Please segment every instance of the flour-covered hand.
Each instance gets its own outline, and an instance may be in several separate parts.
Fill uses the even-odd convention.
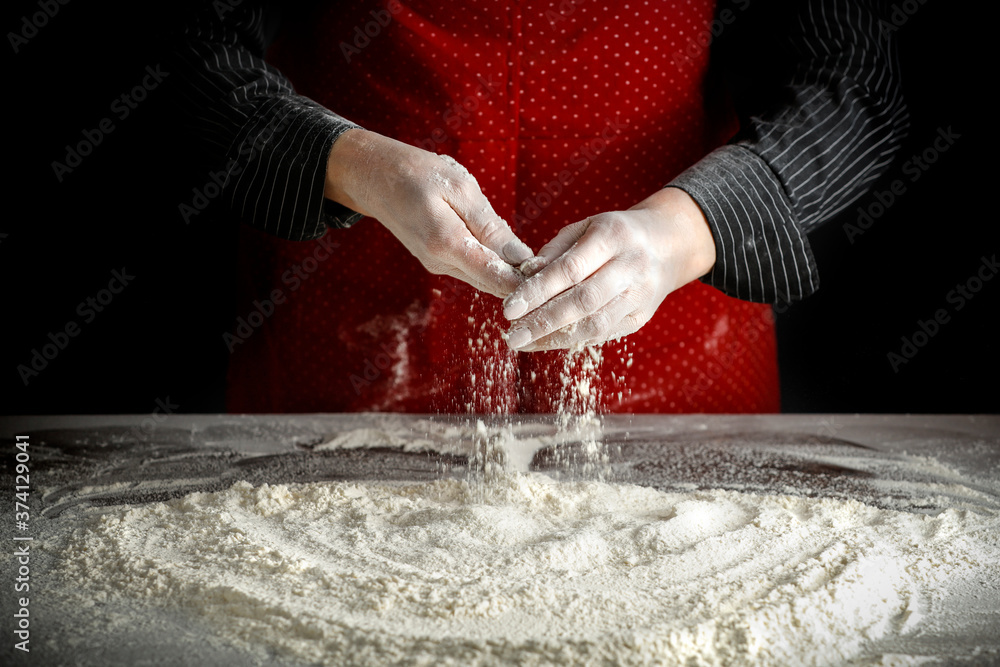
[[[531,250],[513,234],[506,222],[496,214],[474,178],[466,169],[453,160],[365,130],[355,129],[345,133],[335,142],[328,161],[325,196],[354,210],[378,220],[432,273],[454,276],[482,291],[501,297],[506,296],[522,282],[523,276],[515,267],[532,256]]]
[[[685,192],[676,188],[665,188],[626,211],[602,213],[565,227],[539,253],[520,266],[527,277],[504,301],[504,315],[512,322],[506,338],[511,348],[521,351],[567,349],[582,344],[597,344],[635,332],[648,321],[669,293],[707,273],[715,262],[715,248],[710,229],[699,207]]]

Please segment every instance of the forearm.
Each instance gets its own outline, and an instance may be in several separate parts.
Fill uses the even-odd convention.
[[[221,17],[208,10],[187,26],[175,45],[174,58],[183,82],[176,101],[179,121],[183,123],[201,154],[197,158],[213,173],[223,173],[223,192],[218,202],[227,213],[256,228],[296,241],[321,236],[329,226],[349,226],[361,215],[324,198],[326,168],[331,148],[342,133],[357,126],[295,92],[287,78],[262,59],[269,32],[267,11],[248,2]]]
[[[858,3],[845,0],[812,0],[788,15],[789,67],[767,84],[752,78],[773,69],[745,57],[755,42],[737,39],[723,51],[723,59],[758,68],[746,77],[745,93],[736,97],[742,128],[731,144],[718,149],[669,184],[687,191],[701,206],[711,227],[718,252],[716,265],[705,281],[738,298],[760,302],[795,301],[815,291],[820,283],[806,234],[857,200],[890,164],[905,135],[908,119],[901,95],[893,39],[880,30],[878,3]]]

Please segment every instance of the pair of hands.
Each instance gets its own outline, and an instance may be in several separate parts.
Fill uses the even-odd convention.
[[[358,128],[345,133],[335,142],[328,161],[325,196],[382,223],[432,273],[454,276],[480,290],[504,299],[504,316],[512,322],[506,335],[509,346],[519,351],[566,349],[583,344],[596,344],[632,333],[646,323],[669,293],[709,272],[715,260],[714,240],[700,208],[684,191],[666,187],[626,211],[602,213],[565,227],[535,255],[513,233],[505,221],[497,215],[472,176],[455,161]]]

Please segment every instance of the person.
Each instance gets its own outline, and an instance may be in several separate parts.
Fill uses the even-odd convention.
[[[772,304],[797,302],[819,288],[807,234],[860,197],[890,163],[908,127],[892,36],[881,29],[882,3],[856,1],[647,3],[636,9],[626,2],[444,3],[438,1],[317,3],[283,16],[272,3],[246,1],[233,6],[215,4],[185,28],[177,53],[188,87],[177,112],[204,148],[203,163],[226,171],[218,204],[243,221],[241,324],[222,335],[231,352],[227,407],[240,412],[392,411],[553,412],[582,395],[598,396],[598,409],[637,412],[774,412],[780,408]],[[601,362],[600,379],[580,381],[581,366]]]

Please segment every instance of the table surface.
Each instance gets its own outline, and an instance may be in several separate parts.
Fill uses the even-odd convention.
[[[583,457],[584,446],[572,437],[561,437],[550,414],[489,420],[491,424],[506,423],[515,440],[526,446],[530,469],[559,478],[601,475],[604,479],[673,491],[712,488],[858,500],[894,510],[934,513],[951,507],[992,512],[1000,510],[1000,416],[990,415],[608,415],[602,419],[601,436],[608,462],[585,470],[572,464]],[[323,414],[317,415],[168,415],[33,416],[0,418],[0,433],[9,452],[16,435],[27,435],[30,446],[32,526],[39,541],[71,531],[78,516],[104,506],[160,501],[192,492],[222,490],[241,478],[255,484],[367,479],[417,481],[470,474],[465,456],[422,451],[421,443],[455,445],[446,441],[473,436],[476,419],[465,416],[378,414]],[[176,619],[176,637],[147,636],[140,625],[129,630],[119,625],[105,637],[74,637],[74,610],[47,609],[42,599],[37,611],[32,660],[71,661],[81,664],[185,664],[180,636],[199,647],[204,664],[246,664],[247,656],[234,648],[197,642],[199,629],[183,619]],[[393,433],[376,448],[331,448],[325,444],[351,434]],[[937,650],[962,652],[972,640],[981,643],[985,628],[968,628],[969,636],[938,637]],[[4,456],[3,488],[13,489],[13,456]],[[13,520],[0,527],[0,538],[12,545]],[[1000,603],[982,622],[1000,628]],[[45,553],[32,563],[34,572],[44,572]],[[12,580],[12,560],[4,562],[4,581]],[[13,595],[3,596],[5,618]],[[0,657],[12,651],[5,641]]]
[[[611,461],[603,470],[608,478],[664,489],[706,487],[854,498],[885,505],[895,494],[904,507],[916,484],[961,494],[968,490],[985,493],[974,501],[986,502],[1000,490],[1000,415],[838,415],[609,415],[602,417],[602,439]],[[71,503],[145,502],[197,491],[223,489],[239,478],[255,482],[292,482],[348,479],[419,480],[436,478],[444,468],[457,475],[465,474],[464,458],[403,451],[399,446],[364,450],[326,450],[321,445],[345,433],[376,430],[394,434],[394,443],[443,441],[456,436],[454,426],[467,427],[476,421],[471,417],[360,413],[311,415],[165,415],[39,416],[0,418],[0,437],[10,441],[15,434],[27,434],[32,444],[32,471],[46,488],[43,512],[55,516]],[[559,457],[550,456],[557,429],[550,415],[514,417],[511,422],[516,441],[540,448],[533,455],[531,469],[555,475],[571,475],[575,442],[561,444]],[[123,481],[131,487],[104,497],[100,489]],[[164,480],[174,482],[169,492],[161,489]]]

